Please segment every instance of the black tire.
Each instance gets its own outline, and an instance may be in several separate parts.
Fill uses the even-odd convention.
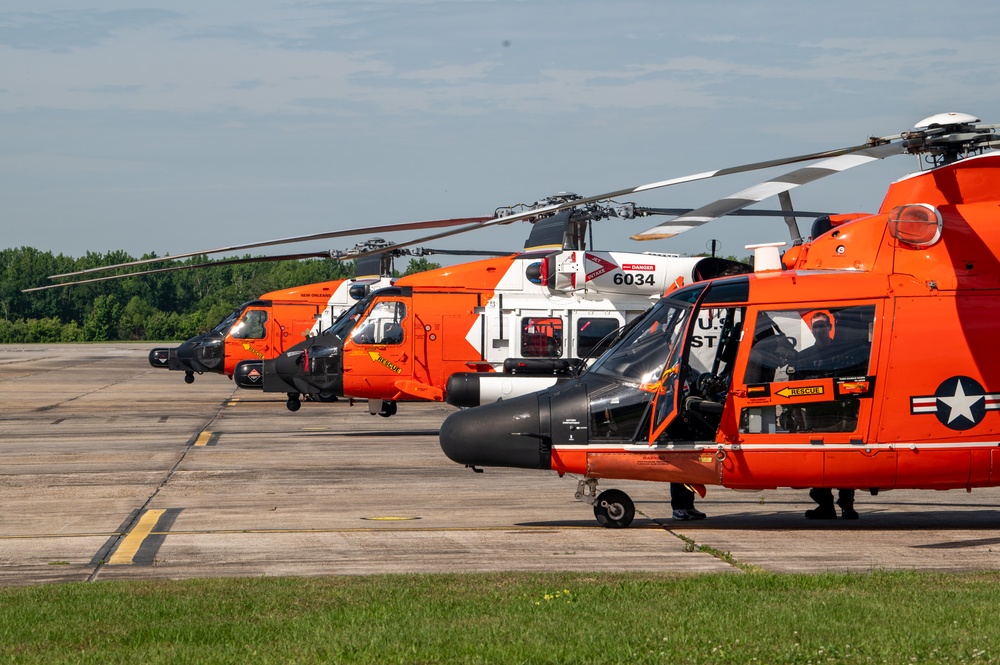
[[[391,417],[397,413],[397,403],[394,401],[385,401],[382,408],[377,415],[387,418]]]
[[[298,411],[301,407],[301,401],[298,399],[288,399],[286,402],[286,407],[289,411],[294,412]]]
[[[594,513],[597,520],[601,525],[607,528],[624,528],[629,526],[635,517],[635,507],[633,501],[622,491],[613,489],[602,492],[594,505]]]
[[[317,401],[324,403],[328,403],[337,402],[339,399],[337,395],[330,393],[323,393],[321,392],[316,394]]]

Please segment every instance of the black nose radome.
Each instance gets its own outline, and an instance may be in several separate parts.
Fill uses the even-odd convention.
[[[172,349],[168,348],[154,348],[149,353],[148,357],[149,363],[152,367],[163,368],[168,368],[170,355]]]
[[[469,466],[498,466],[537,469],[551,469],[551,441],[548,432],[541,432],[538,397],[533,394],[453,413],[441,425],[439,438],[442,449],[447,456],[455,462]]]

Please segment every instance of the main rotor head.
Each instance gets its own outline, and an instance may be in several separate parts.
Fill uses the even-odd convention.
[[[987,149],[1000,145],[1000,139],[995,135],[996,125],[981,125],[979,118],[965,113],[949,112],[934,115],[917,122],[913,130],[901,134],[903,151],[908,154],[925,155],[924,159],[934,167],[942,166],[967,157],[980,154]]]

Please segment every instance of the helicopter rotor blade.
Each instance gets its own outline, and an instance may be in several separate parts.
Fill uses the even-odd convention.
[[[477,224],[492,219],[491,217],[463,218],[434,220],[358,228],[346,230],[303,235],[273,240],[245,244],[141,260],[49,276],[50,279],[68,277],[95,272],[165,261],[172,261],[197,256],[237,251],[254,248],[309,241],[385,232],[415,230],[464,225],[468,228],[476,228]]]
[[[146,264],[161,261],[176,260],[195,256],[229,252],[268,246],[365,234],[433,228],[452,227],[448,231],[393,245],[398,249],[454,235],[479,228],[533,218],[565,209],[675,185],[802,162],[846,156],[899,139],[901,134],[891,136],[871,138],[863,144],[795,156],[756,162],[688,175],[617,190],[593,196],[578,198],[534,208],[518,213],[500,216],[433,220],[312,234],[206,250],[94,268],[51,276],[52,279],[73,276],[112,269]],[[371,250],[366,253],[356,254],[357,258],[376,254],[379,250]]]
[[[833,214],[829,212],[787,210],[783,209],[779,210],[771,209],[747,209],[732,210],[727,216],[777,217],[801,217],[812,218]],[[637,210],[646,214],[665,215],[677,216],[684,215],[694,212],[695,208],[641,208]]]
[[[332,252],[313,252],[309,253],[254,257],[246,257],[238,259],[229,259],[196,264],[184,265],[124,273],[75,281],[70,281],[54,284],[22,289],[22,293],[32,292],[99,282],[125,278],[177,271],[219,266],[304,259],[313,258],[339,258]]]
[[[285,261],[318,258],[322,259],[351,260],[362,256],[355,251],[341,251],[332,250],[326,251],[282,255],[249,257],[211,261],[202,263],[129,272],[113,275],[22,289],[24,293],[139,276],[210,267],[255,263]],[[510,251],[476,250],[456,250],[417,248],[408,252],[404,251],[397,253],[418,256],[434,254],[447,254],[469,256],[505,256],[517,253]],[[383,249],[382,252],[393,253],[392,249]]]
[[[798,243],[801,239],[801,234],[798,227],[796,216],[791,199],[790,193],[786,191],[778,194],[780,205],[784,213],[783,218],[789,230],[793,243]]]
[[[635,235],[631,239],[641,241],[669,238],[746,207],[799,186],[842,171],[905,152],[901,143],[887,143],[865,148],[833,157],[779,176],[713,202]]]
[[[518,213],[498,216],[476,224],[446,231],[437,234],[395,244],[392,247],[402,248],[462,233],[469,230],[533,218],[571,208],[656,189],[701,180],[819,159],[832,160],[841,157],[848,158],[855,153],[861,153],[874,147],[893,146],[892,155],[902,151],[900,146],[889,143],[900,138],[898,134],[884,137],[872,137],[864,144],[783,158],[751,163],[669,179],[587,197],[574,198],[561,202],[533,208]]]
[[[428,248],[412,248],[409,253],[416,256],[434,255],[436,254],[462,256],[493,256],[498,257],[503,256],[507,256],[518,253],[515,251],[491,251],[469,250],[434,249]]]

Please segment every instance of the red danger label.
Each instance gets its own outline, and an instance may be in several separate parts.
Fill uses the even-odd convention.
[[[643,272],[655,271],[655,265],[649,264],[622,264],[622,270],[627,271],[645,271]]]

